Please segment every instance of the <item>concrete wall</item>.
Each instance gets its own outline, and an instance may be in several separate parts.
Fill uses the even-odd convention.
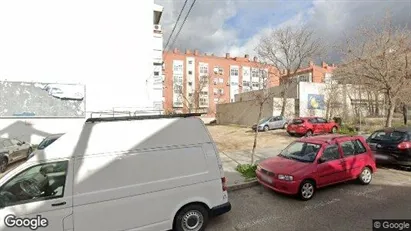
[[[295,102],[296,100],[292,98],[288,98],[286,103],[285,114],[284,116],[289,119],[291,119],[295,117]],[[282,103],[282,98],[273,98],[273,115],[281,115]]]
[[[9,138],[15,138],[34,144],[40,143],[43,138],[49,135],[59,133],[64,133],[75,127],[81,126],[85,122],[85,118],[65,119],[42,119],[23,119],[19,120],[15,119],[0,119],[0,137]]]
[[[216,104],[217,108],[216,119],[218,124],[236,124],[250,126],[256,123],[258,118],[259,107],[253,99],[248,101],[237,102],[222,104]],[[263,117],[273,116],[273,100],[267,100],[263,107],[262,116]]]

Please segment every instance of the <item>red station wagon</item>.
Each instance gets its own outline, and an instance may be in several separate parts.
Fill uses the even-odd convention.
[[[301,117],[293,120],[287,127],[287,133],[292,136],[297,135],[301,135],[310,136],[314,134],[335,133],[339,130],[339,125],[333,121],[327,121],[326,119],[319,117]]]
[[[292,143],[277,156],[265,160],[259,163],[256,171],[258,182],[264,186],[278,192],[293,195],[297,195],[303,200],[308,200],[312,198],[316,189],[341,182],[357,179],[363,184],[369,184],[372,179],[372,175],[376,170],[375,158],[365,140],[362,136],[326,135],[302,138]]]

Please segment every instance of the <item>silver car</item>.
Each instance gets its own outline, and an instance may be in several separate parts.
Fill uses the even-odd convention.
[[[286,129],[288,125],[288,121],[285,117],[281,116],[272,116],[270,117],[269,117],[261,119],[258,125],[258,130],[261,131],[266,131],[274,129]],[[255,132],[257,128],[257,126],[255,123],[252,127],[252,128]]]
[[[9,165],[20,160],[28,158],[29,154],[33,151],[31,145],[23,141],[17,140],[19,139],[0,138],[0,172],[3,173],[6,171],[8,165]]]

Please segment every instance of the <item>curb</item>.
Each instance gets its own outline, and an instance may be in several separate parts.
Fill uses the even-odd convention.
[[[252,187],[258,185],[258,181],[255,179],[247,182],[246,182],[233,185],[229,186],[228,187],[228,192],[230,192],[243,189]]]

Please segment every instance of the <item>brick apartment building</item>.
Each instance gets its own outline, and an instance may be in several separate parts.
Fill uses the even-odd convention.
[[[181,52],[177,49],[163,53],[164,66],[163,71],[164,76],[163,93],[164,101],[163,105],[165,112],[187,112],[189,111],[204,112],[211,116],[215,115],[216,104],[234,102],[235,95],[244,92],[261,89],[265,83],[269,87],[280,85],[280,74],[273,66],[262,66],[258,61],[256,57],[250,58],[248,54],[243,57],[231,57],[228,52],[225,57],[220,57],[212,55],[200,54],[198,50]],[[319,67],[310,62],[309,67],[301,69],[294,77],[299,81],[316,82],[323,82],[329,75],[335,67],[334,65],[330,66],[323,62],[323,66]]]

